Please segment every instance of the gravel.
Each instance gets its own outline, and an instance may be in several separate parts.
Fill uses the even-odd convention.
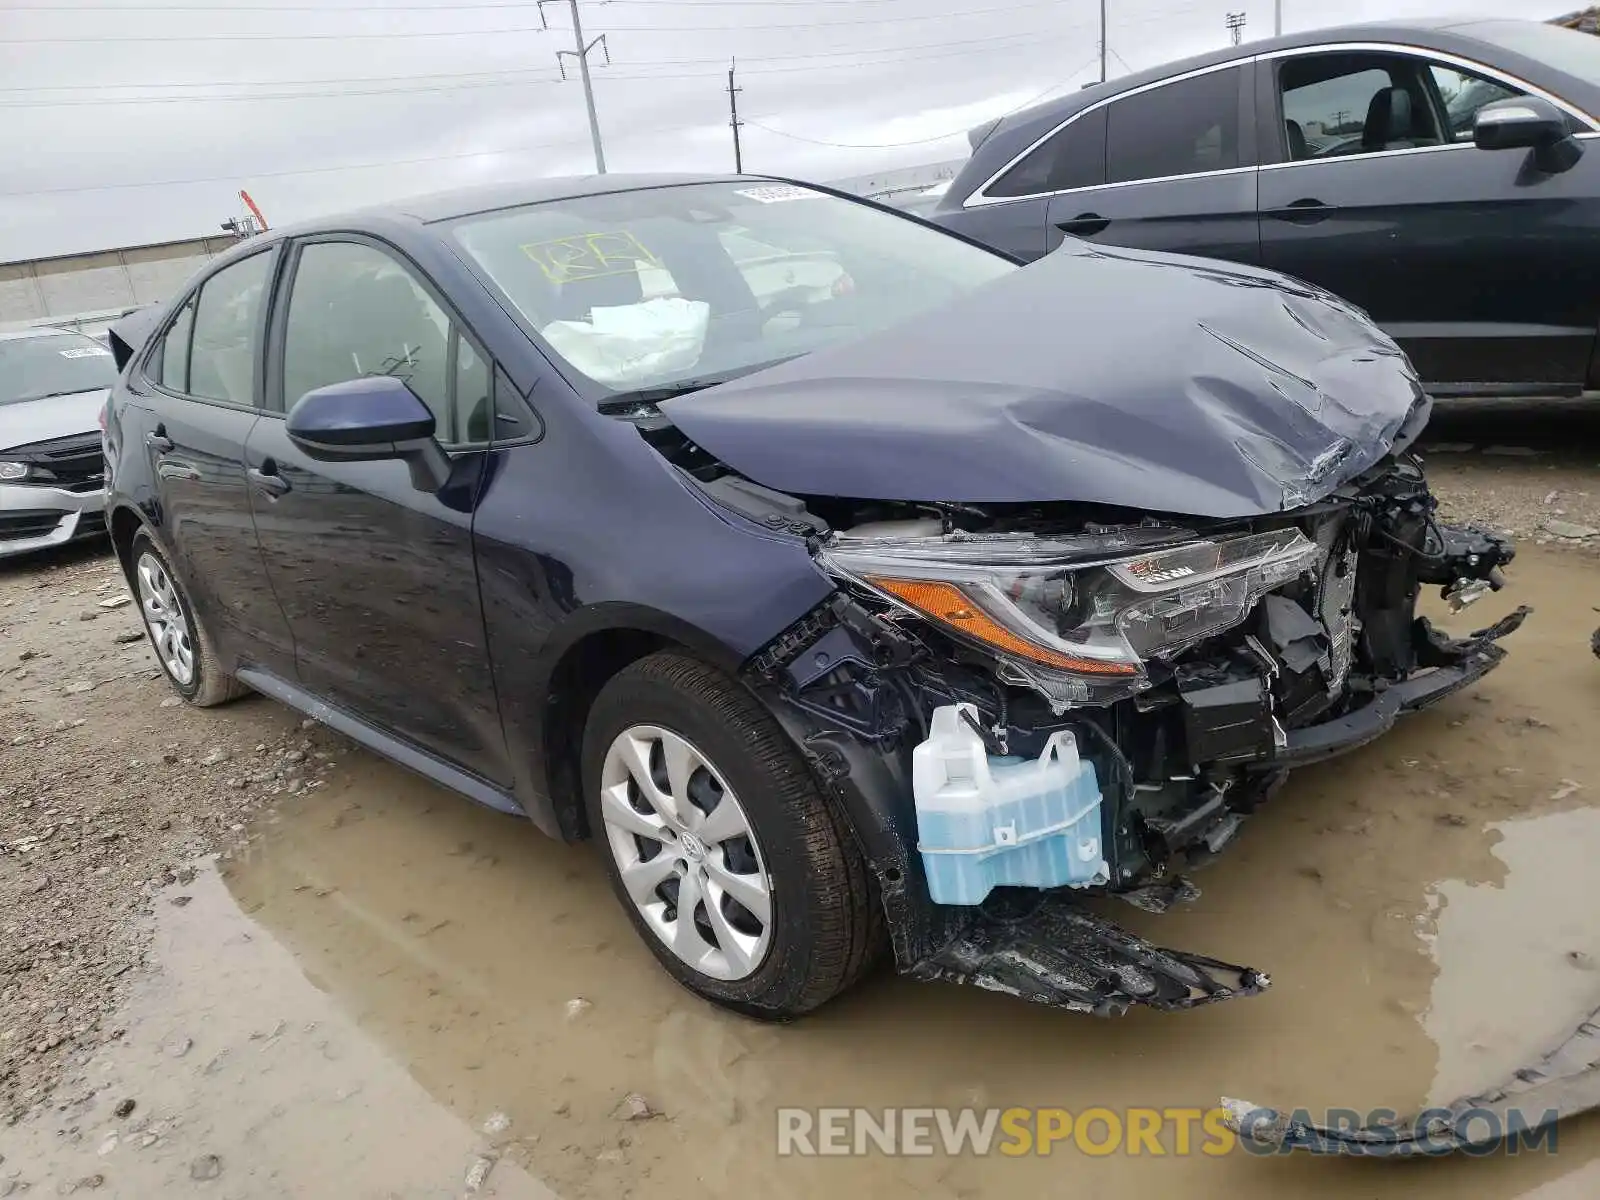
[[[318,785],[348,744],[322,726],[301,730],[299,715],[277,704],[249,698],[219,712],[191,709],[173,695],[144,638],[137,605],[99,601],[100,622],[79,621],[86,598],[116,599],[126,586],[111,557],[90,548],[0,567],[0,642],[8,651],[0,665],[0,746],[0,1129],[47,1101],[68,1063],[122,1036],[111,1018],[129,984],[145,966],[149,924],[143,918],[158,900],[185,901],[178,890],[194,881],[193,860],[236,845],[248,820],[286,794],[288,754],[302,756],[293,773]],[[213,767],[248,758],[253,772],[243,786],[230,786]],[[188,1053],[192,1043],[184,1038],[166,1048],[175,1057]]]

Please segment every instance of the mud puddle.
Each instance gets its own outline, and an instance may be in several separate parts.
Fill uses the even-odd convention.
[[[1048,1157],[776,1158],[778,1106],[1210,1107],[1222,1093],[1282,1106],[1415,1109],[1487,1086],[1561,1039],[1600,999],[1600,741],[1600,665],[1586,652],[1600,576],[1591,557],[1535,551],[1516,563],[1515,600],[1538,607],[1501,671],[1350,758],[1300,773],[1213,867],[1194,875],[1205,893],[1193,907],[1156,917],[1117,905],[1114,916],[1153,939],[1269,970],[1276,983],[1267,995],[1184,1015],[1141,1013],[1105,1022],[1027,1007],[1002,997],[880,976],[793,1027],[769,1027],[717,1012],[675,987],[636,940],[589,847],[566,847],[367,758],[253,827],[248,844],[195,884],[190,905],[160,912],[159,969],[128,1008],[125,1037],[64,1090],[65,1110],[1,1134],[0,1191],[10,1170],[42,1192],[102,1173],[102,1194],[357,1197],[461,1195],[480,1155],[494,1161],[482,1194],[591,1196],[810,1197],[832,1189],[878,1197],[1131,1196],[1579,1197],[1600,1193],[1600,1118],[1563,1123],[1556,1153],[1407,1164],[1081,1153],[1068,1145]],[[1509,607],[1509,595],[1447,622],[1458,631],[1485,623]],[[661,1118],[624,1121],[616,1109],[627,1093],[641,1093]],[[223,1167],[215,1184],[190,1178],[195,1157],[216,1153]],[[181,1116],[148,1148],[133,1121]],[[125,1121],[111,1115],[125,1096],[139,1104]],[[483,1123],[498,1112],[506,1129],[486,1136]],[[195,1043],[175,1059],[173,1038]]]

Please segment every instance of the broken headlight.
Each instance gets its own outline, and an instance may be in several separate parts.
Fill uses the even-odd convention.
[[[1259,599],[1314,565],[1318,547],[1295,528],[1171,545],[1174,534],[1140,530],[1066,539],[952,536],[896,539],[835,539],[817,558],[828,573],[863,587],[995,657],[1003,680],[1036,688],[1060,711],[1073,704],[1108,704],[1149,687],[1145,662],[1170,657],[1244,620]],[[1153,537],[1169,544],[1140,550]]]

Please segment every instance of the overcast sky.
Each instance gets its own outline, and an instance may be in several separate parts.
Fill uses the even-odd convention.
[[[573,46],[567,0],[546,4],[547,32],[533,0],[469,3],[450,0],[173,0],[145,5],[122,0],[0,0],[0,109],[0,260],[5,261],[202,235],[241,210],[236,192],[247,187],[273,224],[379,200],[489,180],[590,171],[593,163],[579,82],[560,82],[555,52]],[[1098,0],[578,0],[587,37],[606,33],[611,65],[595,50],[595,90],[610,170],[732,169],[725,88],[727,59],[737,55],[746,170],[826,179],[964,156],[969,125],[1096,77]],[[1247,11],[1246,39],[1271,35],[1271,0],[1109,0],[1110,75],[1226,44],[1225,12]],[[1362,19],[1436,14],[1441,0],[1282,0],[1285,31]],[[1544,18],[1577,6],[1574,0],[1442,0],[1445,11]]]

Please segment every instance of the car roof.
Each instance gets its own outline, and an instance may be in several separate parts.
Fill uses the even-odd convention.
[[[773,182],[772,177],[754,175],[677,173],[635,173],[538,178],[484,185],[403,198],[381,204],[323,216],[271,231],[273,236],[291,236],[358,227],[371,220],[403,220],[428,223],[527,205],[628,191],[647,190],[706,183]],[[258,239],[248,239],[242,245],[260,244]]]
[[[1011,113],[988,126],[980,125],[973,132],[984,142],[994,134],[1030,124],[1047,115],[1063,117],[1100,99],[1142,85],[1212,66],[1240,61],[1281,50],[1298,49],[1333,43],[1356,42],[1389,42],[1400,44],[1419,39],[1426,42],[1439,33],[1485,23],[1486,17],[1459,15],[1447,17],[1375,21],[1319,28],[1247,42],[1169,62],[1105,82],[1088,85],[1079,90]]]

